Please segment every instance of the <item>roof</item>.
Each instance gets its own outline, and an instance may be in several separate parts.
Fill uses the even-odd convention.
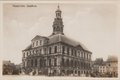
[[[43,36],[37,35],[30,41],[38,40],[42,38],[46,38],[46,39],[48,38]]]
[[[60,34],[55,34],[57,35],[53,35],[49,37],[49,44],[59,42],[63,42],[67,44],[71,45],[75,47],[79,46],[83,48],[84,50],[88,50],[83,44],[72,39],[64,35]]]
[[[117,63],[118,59],[117,56],[109,56],[107,60],[107,62],[112,62],[116,61]]]
[[[32,44],[28,45],[30,46],[28,46],[23,50],[28,50],[32,48]]]
[[[82,49],[86,50],[87,51],[89,51],[83,44],[72,39],[66,36],[61,34],[52,35],[48,37],[44,37],[48,39],[48,46],[49,44],[57,43],[57,42],[62,42],[72,46],[77,47],[77,46],[82,47]],[[31,49],[32,48],[32,45],[31,44],[25,50]],[[39,36],[37,35],[35,38],[32,39],[32,40],[35,39],[35,38],[40,39],[41,36]],[[43,36],[42,36],[43,37]]]

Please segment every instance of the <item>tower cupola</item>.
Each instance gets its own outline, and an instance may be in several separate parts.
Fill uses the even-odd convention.
[[[55,10],[56,17],[54,18],[53,27],[53,31],[52,35],[59,34],[64,34],[63,31],[63,27],[64,27],[61,15],[62,13],[62,11],[60,9],[59,4],[56,11]]]

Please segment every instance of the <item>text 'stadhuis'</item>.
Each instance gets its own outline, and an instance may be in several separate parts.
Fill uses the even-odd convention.
[[[85,48],[84,45],[79,42],[77,42],[65,36],[63,32],[64,25],[63,24],[61,16],[62,11],[60,9],[58,5],[58,8],[55,13],[56,13],[56,18],[54,19],[53,26],[53,33],[49,36],[47,37],[39,35],[35,36],[31,41],[31,44],[27,48],[22,51],[23,55],[22,60],[23,68],[22,72],[24,72],[26,74],[30,74],[35,75],[33,74],[40,75],[54,75],[52,76],[59,75],[71,75],[80,76],[84,74],[85,76],[89,76],[89,75],[91,71],[91,65],[90,67],[91,59],[91,55],[92,53]]]

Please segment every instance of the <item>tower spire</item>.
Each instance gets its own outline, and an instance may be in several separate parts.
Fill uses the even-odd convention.
[[[56,15],[55,19],[54,17],[53,28],[53,34],[52,32],[53,36],[55,34],[64,34],[63,31],[63,25],[64,27],[61,16],[62,11],[60,9],[59,3],[57,7],[58,8],[55,13]]]
[[[59,4],[58,2],[58,9],[60,9]]]

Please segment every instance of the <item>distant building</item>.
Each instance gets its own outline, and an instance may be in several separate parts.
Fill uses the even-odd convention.
[[[106,62],[102,60],[104,59],[102,58],[98,58],[93,62],[92,67],[92,73],[94,73],[94,76],[97,77],[101,77],[105,75],[107,71]]]
[[[3,61],[3,75],[9,75],[13,74],[13,72],[15,68],[15,67],[14,63],[11,63],[11,61]]]
[[[16,66],[16,72],[17,74],[21,74],[22,67],[22,63],[18,64]]]
[[[111,77],[117,77],[118,75],[118,58],[115,56],[109,56],[107,60],[107,72],[110,76]]]
[[[3,61],[3,75],[16,75],[20,74],[21,70],[20,65],[16,65],[13,63],[10,62],[12,61]]]
[[[107,67],[105,62],[104,62],[100,65],[99,66],[99,72],[102,76],[103,75],[107,73]]]
[[[95,77],[117,77],[118,75],[118,61],[117,57],[113,56],[109,56],[107,60],[108,61],[103,61],[103,59],[102,58],[98,58],[94,61],[92,63],[92,76]]]
[[[23,67],[22,68],[22,73],[26,74],[37,75],[54,75],[52,76],[59,75],[65,75],[70,76],[68,75],[79,76],[89,76],[91,72],[91,66],[90,68],[91,62],[91,58],[92,52],[89,51],[84,45],[79,42],[73,40],[69,38],[65,35],[64,34],[63,30],[64,26],[62,20],[61,14],[62,12],[58,5],[58,8],[55,13],[56,13],[56,18],[55,18],[52,26],[53,28],[53,33],[49,36],[47,37],[38,35],[34,37],[31,41],[31,43],[27,48],[22,51],[23,55],[22,60]]]

